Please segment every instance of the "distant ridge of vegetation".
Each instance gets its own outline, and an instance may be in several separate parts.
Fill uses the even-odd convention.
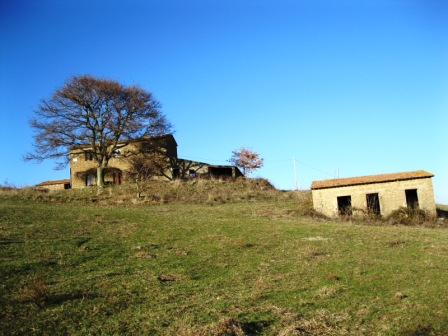
[[[172,204],[211,204],[242,202],[258,199],[296,198],[298,193],[290,191],[286,192],[278,190],[266,179],[256,178],[216,179],[196,178],[198,179],[166,181],[151,180],[145,183],[118,185],[109,185],[102,188],[94,187],[87,187],[83,189],[75,189],[52,191],[32,187],[22,188],[16,188],[9,186],[2,186],[0,190],[12,193],[18,196],[44,202],[54,202],[95,203],[101,205]],[[300,198],[306,197],[311,201],[310,192],[305,191]]]

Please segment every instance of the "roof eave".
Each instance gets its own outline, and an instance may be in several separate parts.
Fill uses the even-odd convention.
[[[332,185],[324,186],[314,186],[313,188],[313,184],[320,184],[318,183],[314,183],[316,182],[320,182],[322,181],[314,181],[311,186],[310,190],[329,189],[334,188],[347,187],[361,185],[373,184],[386,183],[396,182],[400,181],[413,180],[421,179],[430,178],[434,177],[434,174],[422,171],[426,174],[425,175],[419,176],[413,176],[398,178],[394,178],[375,181],[358,182],[348,183],[344,183]],[[331,181],[332,180],[328,180],[326,181],[324,180],[323,182]],[[376,175],[371,175],[374,176]]]

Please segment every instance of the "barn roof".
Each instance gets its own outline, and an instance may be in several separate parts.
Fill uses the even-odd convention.
[[[430,178],[434,176],[434,175],[430,173],[423,170],[416,171],[405,172],[385,174],[344,178],[342,178],[325,180],[313,181],[311,187],[312,190],[319,189],[332,188],[365,184],[391,182],[405,180],[425,178]]]

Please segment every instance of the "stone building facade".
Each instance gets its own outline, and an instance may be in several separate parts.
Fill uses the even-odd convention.
[[[120,184],[129,182],[130,179],[127,173],[133,169],[133,164],[134,160],[140,158],[144,160],[146,155],[151,154],[154,162],[154,170],[151,178],[155,179],[170,180],[180,178],[189,178],[206,176],[219,177],[223,176],[236,178],[243,175],[238,168],[233,166],[220,166],[178,158],[176,141],[172,134],[162,136],[150,137],[133,141],[118,150],[115,156],[111,158],[107,166],[104,171],[104,182],[107,184]],[[72,188],[83,188],[87,186],[92,186],[97,184],[97,163],[93,160],[93,156],[90,145],[79,146],[70,150],[70,179]]]
[[[422,170],[416,171],[346,178],[313,181],[311,186],[313,202],[313,206],[315,210],[329,217],[336,217],[342,215],[356,215],[375,214],[385,216],[390,214],[401,207],[418,208],[435,215],[436,211],[432,181],[434,175]]]
[[[61,180],[51,180],[42,182],[36,185],[36,189],[44,191],[55,191],[59,190],[70,189],[70,180],[68,179],[63,179]]]

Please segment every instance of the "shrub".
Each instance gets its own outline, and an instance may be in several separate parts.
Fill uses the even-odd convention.
[[[434,216],[425,211],[421,209],[413,209],[404,207],[400,207],[399,209],[393,211],[386,219],[390,224],[395,225],[399,224],[404,225],[412,226],[423,225],[429,225],[434,224]]]

